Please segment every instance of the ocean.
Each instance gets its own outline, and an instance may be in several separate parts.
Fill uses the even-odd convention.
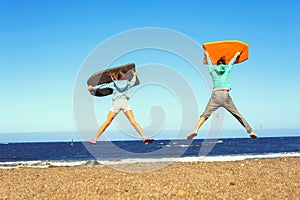
[[[145,145],[141,140],[137,141],[99,141],[96,145],[92,145],[86,142],[37,142],[15,143],[0,143],[0,168],[37,167],[43,168],[61,166],[91,166],[112,165],[126,163],[165,162],[189,162],[198,161],[202,162],[227,161],[284,157],[300,157],[300,137],[265,137],[256,139],[246,138],[198,139],[192,141],[182,140],[156,140],[151,144]]]

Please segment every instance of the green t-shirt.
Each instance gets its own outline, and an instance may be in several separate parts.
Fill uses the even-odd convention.
[[[223,88],[230,89],[231,87],[229,80],[229,73],[231,72],[233,65],[237,58],[237,56],[234,56],[231,60],[228,65],[224,65],[222,64],[215,66],[211,63],[211,61],[209,57],[207,58],[209,71],[213,81],[213,89]]]

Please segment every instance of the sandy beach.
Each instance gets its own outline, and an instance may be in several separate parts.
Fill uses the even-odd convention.
[[[158,164],[153,163],[141,164],[127,164],[118,168],[130,169],[130,167],[138,167],[145,169],[146,173],[131,173],[116,169],[110,166],[90,167],[77,166],[73,167],[30,168],[0,169],[1,178],[0,183],[0,199],[245,199],[249,200],[262,199],[300,199],[300,157],[291,158],[281,158],[258,160],[230,161],[231,162],[191,162],[183,163],[179,162],[171,163],[162,167]],[[150,173],[148,169],[153,169]]]

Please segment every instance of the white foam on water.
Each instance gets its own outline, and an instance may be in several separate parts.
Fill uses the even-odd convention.
[[[63,161],[27,161],[9,162],[0,162],[0,168],[3,169],[8,169],[24,167],[36,168],[40,168],[57,167],[68,167],[84,165],[89,161],[65,161],[61,160]]]
[[[49,164],[50,166],[57,167],[65,167],[80,166],[86,164],[87,161],[75,161],[71,162],[70,160],[70,162],[66,161],[50,161]]]
[[[231,155],[225,156],[211,156],[193,157],[183,157],[178,159],[178,162],[225,162],[234,161],[245,160],[264,159],[276,158],[285,157],[300,157],[300,153],[277,153],[275,154],[256,155],[235,155],[229,156]]]
[[[184,157],[174,158],[176,157],[168,158],[147,158],[125,159],[113,161],[111,160],[106,160],[104,161],[98,160],[99,163],[103,165],[110,165],[127,164],[148,163],[154,163],[175,162],[224,162],[235,161],[244,160],[265,159],[271,158],[290,157],[300,157],[300,153],[279,153],[277,154],[253,155],[235,155],[229,156],[231,155],[225,156],[210,156],[188,157]]]
[[[54,161],[29,161],[7,162],[0,162],[0,169],[10,169],[24,167],[36,168],[59,167],[87,166],[99,166],[110,165],[127,164],[150,163],[160,163],[183,162],[226,162],[244,160],[267,159],[287,157],[300,157],[300,152],[293,152],[291,153],[284,153],[264,154],[254,155],[250,154],[242,155],[237,155],[215,156],[184,157],[156,158],[132,158],[117,160],[101,160],[67,161],[62,160]]]

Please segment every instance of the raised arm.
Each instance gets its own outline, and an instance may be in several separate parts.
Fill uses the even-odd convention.
[[[112,81],[118,80],[118,73],[110,72],[108,72],[107,75],[109,75]]]
[[[209,70],[211,73],[214,69],[215,71],[215,66],[212,64],[208,51],[205,50],[204,53],[205,54],[208,65]]]
[[[136,82],[136,78],[138,74],[138,72],[137,71],[133,71],[132,69],[133,77],[132,79],[129,83],[129,87],[133,87],[134,86]]]
[[[228,65],[233,65],[236,60],[241,53],[240,52],[236,52],[236,54],[234,56],[230,61]]]

